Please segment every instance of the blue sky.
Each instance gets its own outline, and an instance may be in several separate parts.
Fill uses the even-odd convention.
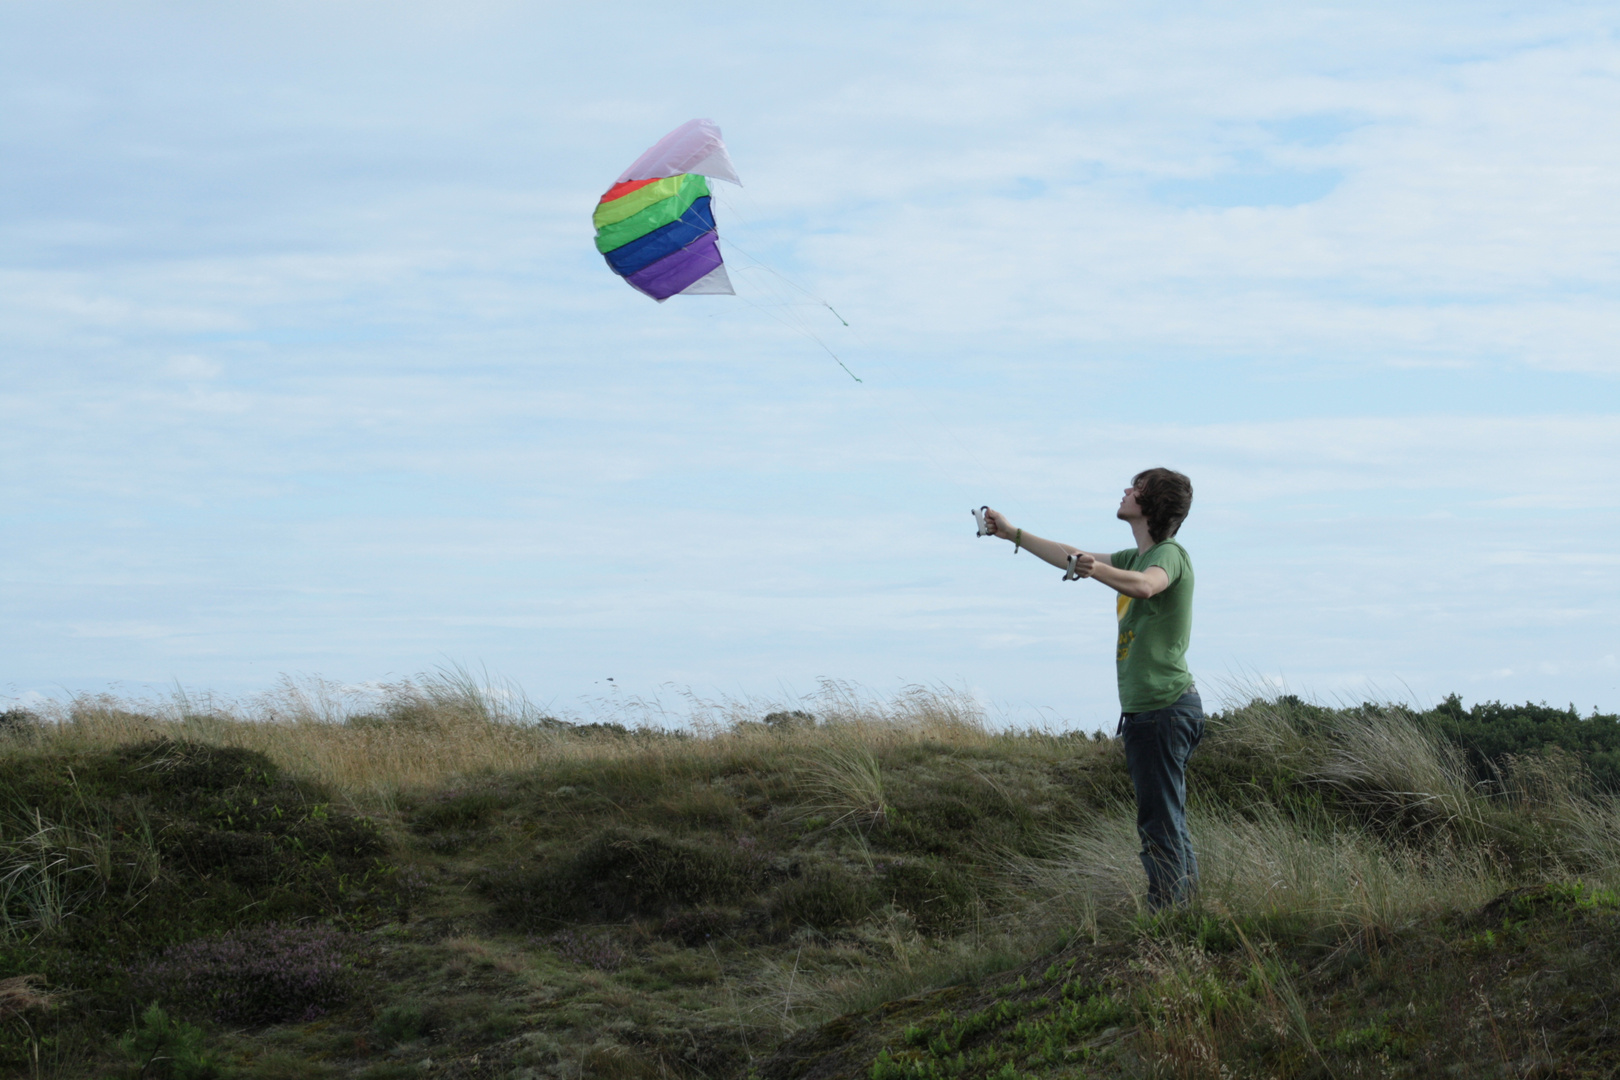
[[[998,717],[1097,728],[1113,711],[1111,597],[972,533],[968,508],[989,502],[1029,529],[1095,549],[1128,545],[1111,511],[1134,470],[1163,463],[1191,474],[1198,497],[1183,534],[1199,573],[1193,666],[1206,688],[1279,685],[1322,699],[1541,700],[1620,711],[1620,79],[1620,14],[1599,4],[1107,5],[826,4],[781,10],[742,5],[23,3],[0,8],[0,699],[183,686],[248,696],[287,673],[366,685],[456,662],[508,677],[559,712],[584,715],[632,698],[794,697],[836,678],[884,695],[907,684],[948,685],[979,696]],[[693,116],[720,123],[745,186],[716,200],[738,296],[647,301],[609,274],[590,243],[594,199],[654,139]]]

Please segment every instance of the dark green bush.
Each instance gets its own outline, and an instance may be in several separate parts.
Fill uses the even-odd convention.
[[[1504,705],[1499,702],[1478,703],[1464,711],[1459,697],[1453,694],[1431,711],[1419,715],[1420,720],[1433,724],[1441,733],[1468,751],[1480,780],[1493,779],[1496,769],[1510,755],[1533,754],[1555,746],[1578,757],[1601,789],[1620,793],[1620,716],[1596,713],[1582,718],[1572,706],[1561,710],[1544,704]]]
[[[978,861],[989,852],[1009,852],[1038,857],[1046,855],[1054,830],[1067,821],[1077,820],[1080,804],[1077,792],[1066,780],[1040,789],[1038,797],[1028,786],[1033,777],[1022,777],[1014,791],[969,767],[941,777],[929,777],[927,782],[896,784],[890,795],[891,808],[883,823],[871,831],[870,839],[876,848],[896,853]]]
[[[446,830],[471,829],[483,826],[497,813],[509,804],[495,792],[488,790],[472,790],[447,793],[417,808],[408,821],[413,831],[424,833]]]
[[[163,797],[166,801],[187,802],[206,793],[221,792],[240,787],[269,788],[280,772],[270,759],[258,751],[233,747],[220,747],[163,739],[127,746],[107,756],[122,786],[144,786],[151,795]]]
[[[773,712],[765,715],[762,721],[766,726],[782,731],[815,726],[816,720],[813,714],[802,710],[790,710]]]
[[[0,737],[8,735],[25,736],[33,733],[39,725],[39,718],[29,710],[17,707],[0,710]]]
[[[957,928],[971,917],[979,898],[971,881],[949,864],[936,859],[926,859],[913,862],[898,862],[885,867],[877,886],[895,907],[910,913],[922,933],[936,934]]]
[[[801,876],[783,883],[769,901],[769,913],[774,922],[786,926],[806,925],[823,930],[856,923],[868,916],[883,899],[872,881],[834,865],[814,867]]]
[[[160,740],[112,751],[74,754],[19,754],[0,759],[0,843],[17,842],[44,827],[46,837],[64,836],[60,857],[76,864],[66,877],[76,891],[61,923],[12,959],[0,959],[0,978],[13,973],[10,967],[40,962],[39,949],[84,947],[100,963],[121,963],[183,941],[255,922],[393,910],[391,872],[380,860],[385,845],[373,822],[332,807],[318,788],[282,777],[265,756],[249,750],[201,746]],[[4,915],[13,926],[25,926],[29,916],[27,897],[13,894]]]
[[[476,878],[477,889],[494,901],[497,917],[520,926],[543,926],[573,918],[619,919],[629,916],[657,916],[693,904],[737,902],[755,893],[763,879],[763,867],[748,851],[724,841],[679,839],[657,832],[617,828],[604,831],[568,856],[534,865],[491,869]]]
[[[567,724],[564,728],[567,734],[579,737],[590,738],[595,737],[628,738],[633,733],[625,726],[615,722],[590,722],[581,724]]]

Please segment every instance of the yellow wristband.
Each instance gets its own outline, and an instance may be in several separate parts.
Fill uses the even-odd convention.
[[[1016,530],[1015,541],[1015,555],[1021,547],[1021,538],[1022,530],[1020,528]]]

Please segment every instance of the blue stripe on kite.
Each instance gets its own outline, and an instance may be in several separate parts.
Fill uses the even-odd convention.
[[[681,218],[604,254],[606,260],[614,272],[622,276],[628,276],[685,247],[706,233],[716,229],[709,197],[701,197],[695,200]]]

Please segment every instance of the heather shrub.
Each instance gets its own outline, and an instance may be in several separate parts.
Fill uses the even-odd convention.
[[[601,971],[614,971],[623,965],[627,955],[610,934],[593,934],[570,928],[542,939],[542,943],[553,948],[561,958],[571,963],[588,966]]]
[[[404,1002],[387,1006],[378,1013],[374,1023],[374,1031],[385,1044],[395,1044],[411,1042],[426,1035],[430,1026],[425,1012],[419,1003]]]
[[[676,940],[689,947],[703,946],[713,940],[730,934],[738,925],[739,919],[734,913],[712,908],[697,908],[672,914],[657,927],[657,934],[661,937]]]
[[[350,973],[342,952],[343,936],[327,927],[301,927],[270,923],[251,927],[174,946],[134,973],[134,984],[148,995],[224,1023],[253,1025],[313,1019],[344,1003],[350,990]]]

